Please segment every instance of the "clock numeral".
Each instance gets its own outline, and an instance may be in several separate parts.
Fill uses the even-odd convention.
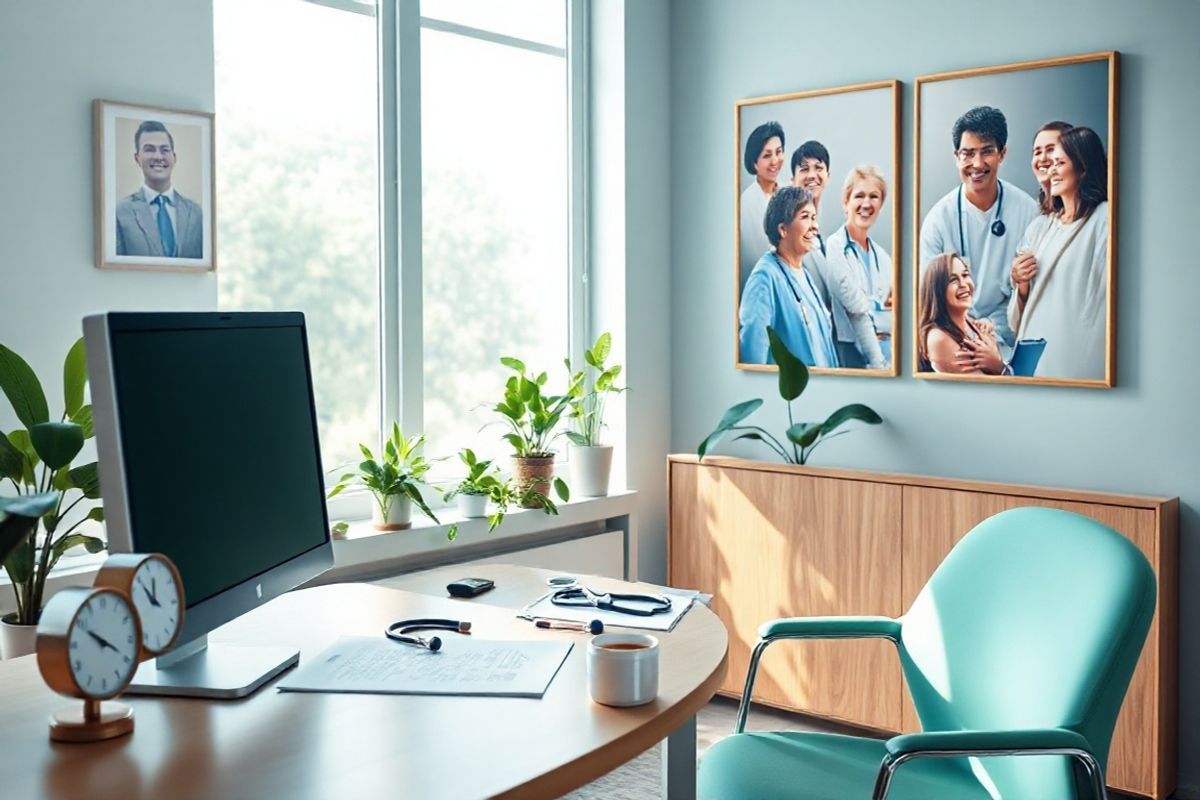
[[[103,678],[105,679],[102,679],[102,690],[105,691],[107,690],[107,678]],[[89,682],[90,684],[90,679]]]
[[[70,646],[70,650],[74,650],[78,649],[78,645],[79,645],[78,641],[71,641]]]
[[[132,644],[134,640],[132,634],[127,636],[127,644]]]
[[[123,657],[124,663],[128,664],[131,663],[131,658],[127,655]]]
[[[122,621],[122,624],[128,624],[128,623],[130,619],[129,615],[125,615]]]
[[[88,687],[92,684],[94,676],[88,674],[86,683]]]
[[[107,608],[107,597],[102,596],[99,600],[99,605],[102,610]]]
[[[77,659],[73,662],[75,672],[81,671],[82,664],[81,660]]]

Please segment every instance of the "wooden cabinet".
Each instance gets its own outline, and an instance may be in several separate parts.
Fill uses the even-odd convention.
[[[722,692],[739,697],[760,623],[783,616],[875,614],[900,617],[954,544],[981,520],[1012,507],[1034,505],[1066,509],[1099,520],[1130,538],[1146,555],[1159,577],[1156,614],[1120,715],[1111,748],[1107,776],[1110,787],[1157,799],[1169,796],[1176,780],[1178,500],[772,464],[712,456],[699,465],[693,456],[671,456],[669,464],[668,582],[714,594],[712,609],[726,625],[730,635],[729,668]],[[886,732],[920,730],[892,644],[882,640],[809,642],[778,644],[766,652],[755,687],[756,701]]]

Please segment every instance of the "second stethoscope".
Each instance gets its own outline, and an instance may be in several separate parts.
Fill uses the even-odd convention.
[[[865,262],[858,258],[858,251],[854,248],[854,243],[847,229],[846,242],[843,248],[843,256],[853,255],[863,266],[868,285],[867,295],[876,306],[876,311],[882,310],[882,305],[875,297],[875,285],[874,272],[871,266],[871,260],[874,260],[875,270],[879,269],[880,261],[873,240],[867,237],[868,248]]]
[[[394,641],[427,649],[433,652],[438,652],[442,646],[442,641],[440,637],[436,636],[429,637],[408,635],[418,631],[435,630],[443,630],[466,634],[471,632],[471,623],[467,621],[431,618],[418,618],[398,621],[388,626],[385,630],[386,637]]]
[[[1002,218],[1003,182],[997,182],[998,196],[996,206],[996,213],[990,227],[991,234],[997,237],[1003,236],[1007,230]],[[957,200],[958,224],[958,229],[960,241],[960,250],[959,255],[964,259],[968,259],[964,230],[962,205],[963,187],[959,185]]]

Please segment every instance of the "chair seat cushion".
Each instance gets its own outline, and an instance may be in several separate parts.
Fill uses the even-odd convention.
[[[819,733],[763,732],[735,734],[712,745],[703,756],[698,775],[698,800],[867,800],[871,797],[879,767],[886,751],[882,740]],[[888,795],[889,800],[992,800],[992,795],[974,777],[964,761],[956,759],[919,759],[907,763],[898,770]]]

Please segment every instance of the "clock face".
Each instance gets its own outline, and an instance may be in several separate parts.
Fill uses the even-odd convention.
[[[130,594],[140,617],[143,648],[154,654],[162,653],[172,645],[182,621],[181,604],[181,588],[168,564],[158,558],[152,557],[142,562],[134,574]]]
[[[76,615],[67,635],[70,673],[84,696],[102,699],[115,695],[129,683],[138,665],[138,624],[133,610],[126,599],[116,591],[94,591]]]

